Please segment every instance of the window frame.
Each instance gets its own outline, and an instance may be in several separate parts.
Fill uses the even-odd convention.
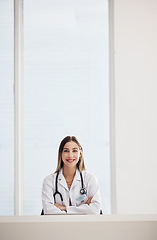
[[[14,215],[17,216],[23,215],[23,80],[22,76],[23,68],[23,58],[22,54],[23,44],[23,0],[14,0],[14,117],[14,172]]]

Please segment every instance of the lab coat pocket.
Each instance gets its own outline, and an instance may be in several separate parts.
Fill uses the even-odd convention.
[[[87,195],[85,194],[81,195],[79,195],[76,199],[76,206],[80,206],[81,204],[85,204],[88,199]]]

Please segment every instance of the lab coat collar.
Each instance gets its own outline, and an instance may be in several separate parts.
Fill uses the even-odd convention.
[[[58,181],[65,189],[69,191],[66,181],[63,174],[63,169],[61,169],[59,173],[58,180]]]
[[[63,174],[63,169],[61,169],[59,173],[58,180],[58,181],[65,189],[69,191],[69,189],[67,185],[66,181]],[[81,181],[80,174],[79,170],[77,168],[76,171],[71,187],[70,190],[75,187],[78,183],[78,181]]]
[[[81,181],[80,173],[78,169],[76,169],[76,172],[71,186],[70,190],[74,188],[78,183],[80,181]]]

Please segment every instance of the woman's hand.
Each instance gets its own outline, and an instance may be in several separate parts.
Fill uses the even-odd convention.
[[[66,206],[60,205],[61,204],[56,204],[54,205],[62,211],[66,211]]]
[[[89,205],[90,204],[93,197],[91,197],[85,202],[87,203],[84,203]]]

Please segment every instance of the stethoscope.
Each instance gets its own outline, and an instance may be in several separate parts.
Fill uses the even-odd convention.
[[[55,187],[55,193],[53,195],[55,204],[56,202],[56,195],[58,194],[59,195],[62,202],[63,204],[63,198],[62,194],[58,191],[58,179],[59,171],[58,171],[56,176]],[[80,173],[81,181],[81,185],[80,194],[82,195],[87,194],[87,190],[84,188],[83,177],[81,171]]]

